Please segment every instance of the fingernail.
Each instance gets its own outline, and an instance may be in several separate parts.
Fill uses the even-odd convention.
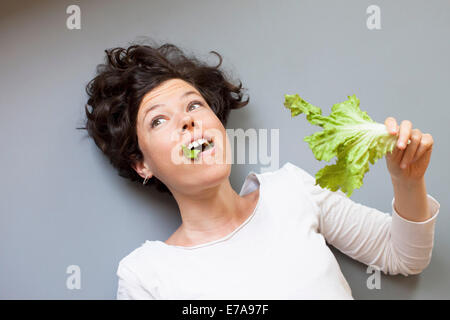
[[[406,167],[406,164],[402,163],[400,167],[403,169],[407,168]]]
[[[399,148],[403,148],[405,146],[403,142],[399,142],[398,145]]]

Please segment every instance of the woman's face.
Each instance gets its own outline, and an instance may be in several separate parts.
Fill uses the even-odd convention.
[[[195,193],[201,190],[218,184],[228,177],[231,169],[230,152],[230,146],[226,131],[220,120],[197,89],[188,83],[180,79],[171,79],[163,83],[146,94],[142,100],[137,117],[137,129],[138,143],[144,157],[143,161],[136,164],[135,169],[142,177],[154,175],[160,180],[172,191],[179,190],[183,193]],[[187,146],[198,137],[203,137],[207,140],[213,138],[214,148],[192,161],[183,155],[182,145]]]

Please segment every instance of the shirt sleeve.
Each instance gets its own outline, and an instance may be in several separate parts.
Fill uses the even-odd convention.
[[[402,218],[394,208],[394,198],[391,203],[392,211],[392,216],[378,210],[353,201],[340,190],[334,192],[315,184],[315,178],[304,170],[291,164],[290,168],[301,178],[308,194],[319,213],[319,230],[327,242],[345,254],[362,263],[379,268],[386,274],[401,274],[405,276],[422,272],[429,264],[432,252],[436,219],[439,212],[440,204],[431,195],[427,195],[431,216],[428,220],[421,222],[414,222]]]
[[[156,297],[150,292],[140,285],[139,280],[133,272],[127,267],[120,262],[117,272],[118,280],[118,288],[116,296],[117,300],[156,300]]]

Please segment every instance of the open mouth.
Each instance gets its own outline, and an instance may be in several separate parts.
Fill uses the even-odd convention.
[[[187,146],[184,143],[182,146],[183,155],[187,158],[193,160],[199,158],[200,153],[207,151],[213,148],[214,146],[214,141],[212,138],[208,140],[203,138],[195,140]]]

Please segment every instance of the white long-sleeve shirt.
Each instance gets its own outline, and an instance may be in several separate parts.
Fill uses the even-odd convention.
[[[121,260],[117,269],[118,283],[117,299],[353,299],[351,290],[326,242],[351,257],[365,264],[380,268],[386,274],[418,274],[430,263],[433,244],[435,222],[441,205],[431,196],[427,195],[432,216],[424,222],[413,222],[400,217],[392,204],[392,215],[354,202],[340,191],[334,192],[316,185],[314,177],[288,161],[278,170],[261,173],[249,172],[239,194],[244,195],[260,188],[259,199],[253,213],[241,225],[228,235],[217,240],[190,247],[169,245],[161,241],[147,241]]]

